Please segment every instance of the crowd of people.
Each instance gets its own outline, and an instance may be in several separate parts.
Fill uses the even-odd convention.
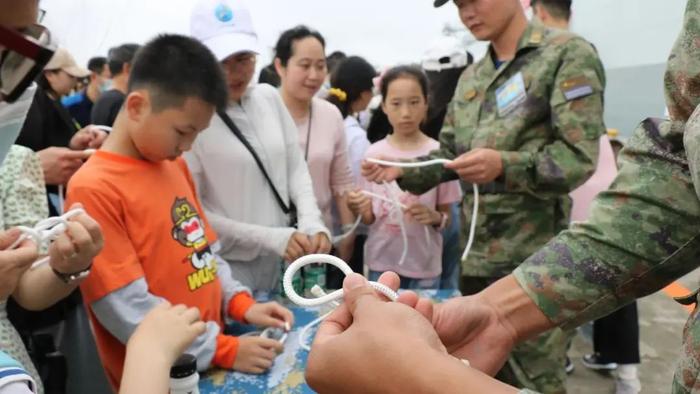
[[[582,360],[589,369],[616,370],[616,393],[639,393],[639,332],[635,300],[695,267],[698,203],[695,106],[700,93],[690,73],[696,69],[698,0],[688,0],[685,25],[671,58],[666,79],[670,120],[646,119],[617,158],[617,136],[603,122],[604,68],[593,45],[568,30],[572,0],[532,0],[533,20],[528,20],[519,0],[453,0],[462,21],[476,38],[490,43],[486,56],[477,60],[453,37],[442,37],[412,64],[393,65],[379,72],[371,60],[337,51],[328,54],[323,33],[301,24],[280,34],[272,62],[255,75],[260,46],[251,13],[240,0],[199,0],[190,14],[190,36],[164,33],[142,44],[123,43],[79,66],[67,48],[53,48],[49,32],[37,22],[38,1],[0,0],[0,90],[0,157],[0,356],[0,393],[63,393],[74,365],[59,354],[55,327],[70,318],[87,315],[100,363],[114,392],[167,392],[167,371],[184,351],[196,357],[199,371],[214,367],[256,374],[267,372],[283,346],[272,338],[233,335],[229,323],[290,329],[295,317],[283,303],[282,274],[290,263],[309,254],[334,254],[370,280],[406,290],[459,289],[464,296],[434,305],[407,290],[396,303],[383,302],[361,278],[324,265],[306,266],[294,287],[308,293],[312,285],[345,290],[345,302],[320,327],[309,358],[307,382],[319,392],[418,392],[428,388],[442,392],[566,392],[566,377],[574,368],[567,354],[576,327],[594,318],[594,351]],[[673,386],[677,393],[693,391],[698,363],[681,363]],[[446,164],[407,168],[370,159],[415,163],[438,159]],[[688,356],[698,354],[694,342],[687,343]],[[390,374],[402,378],[381,381],[376,377]],[[386,350],[368,360],[378,344]],[[347,368],[326,368],[341,361]],[[63,226],[49,237],[52,226]],[[436,8],[449,0],[434,0]]]

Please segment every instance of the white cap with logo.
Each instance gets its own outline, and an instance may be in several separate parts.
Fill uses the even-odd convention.
[[[214,54],[220,62],[233,54],[245,52],[259,53],[258,37],[253,27],[252,20],[249,10],[245,3],[240,0],[200,0],[195,6],[191,14],[190,27],[192,36],[203,42]]]
[[[433,41],[429,49],[424,53],[422,63],[422,69],[429,71],[442,71],[442,70],[462,67],[467,65],[468,59],[466,50],[457,38],[450,36],[443,36]]]

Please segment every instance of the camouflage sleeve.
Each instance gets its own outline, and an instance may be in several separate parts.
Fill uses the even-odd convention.
[[[605,130],[603,118],[603,96],[605,84],[604,70],[597,54],[592,46],[581,38],[571,38],[563,44],[563,58],[555,78],[550,99],[551,120],[555,139],[538,152],[508,151],[501,153],[507,190],[517,192],[528,192],[540,195],[550,193],[557,195],[568,193],[583,183],[594,171],[598,155],[599,137]]]
[[[696,197],[682,145],[682,131],[674,130],[671,122],[648,119],[641,124],[619,156],[620,171],[609,191],[600,194],[591,207],[591,214],[587,222],[572,225],[570,230],[563,232],[519,266],[513,273],[522,287],[553,323],[569,328],[607,314],[635,299],[656,291],[698,266],[700,251],[700,203]]]
[[[454,171],[445,169],[442,165],[433,165],[433,166],[409,169],[405,169],[403,177],[397,181],[401,188],[417,195],[427,192],[441,183],[459,179],[457,175]],[[413,161],[423,161],[442,158],[452,160],[456,157],[455,150],[454,111],[453,101],[448,106],[447,112],[443,126],[440,132],[440,149],[433,151],[427,156],[417,158]]]

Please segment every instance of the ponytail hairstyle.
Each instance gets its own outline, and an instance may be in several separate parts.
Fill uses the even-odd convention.
[[[357,56],[352,56],[342,61],[336,68],[330,78],[331,88],[328,93],[327,100],[336,106],[340,111],[344,119],[351,114],[352,104],[358,100],[364,91],[372,91],[373,85],[373,79],[376,75],[376,69],[364,59]]]

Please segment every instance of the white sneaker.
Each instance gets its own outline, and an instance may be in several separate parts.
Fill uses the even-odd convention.
[[[615,394],[638,394],[641,390],[641,383],[638,378],[630,379],[625,379],[615,378],[616,385]]]

